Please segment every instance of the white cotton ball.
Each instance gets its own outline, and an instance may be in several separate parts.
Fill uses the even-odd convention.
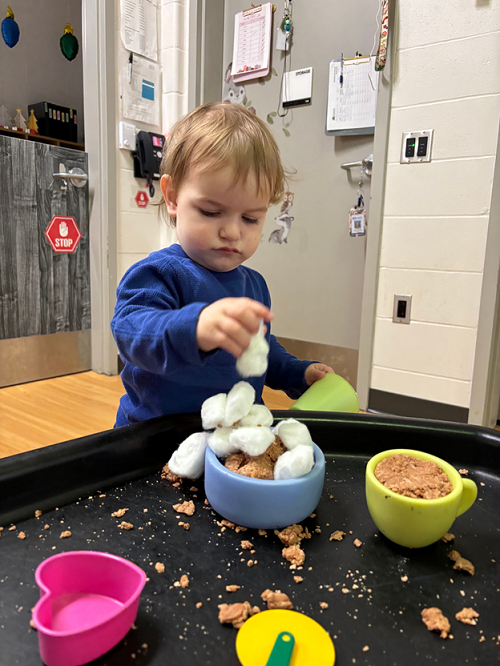
[[[230,444],[250,456],[257,456],[263,454],[273,442],[275,438],[274,434],[269,428],[263,427],[246,427],[235,429],[230,436]]]
[[[225,418],[227,398],[227,394],[221,393],[208,398],[202,405],[201,413],[203,428],[209,430],[215,428],[220,424],[222,425]]]
[[[205,453],[207,445],[208,433],[203,432],[201,433],[194,433],[181,443],[168,462],[169,468],[174,474],[184,478],[197,479],[204,473]]]
[[[222,425],[228,427],[232,426],[242,418],[250,413],[253,404],[255,399],[255,389],[247,382],[241,381],[234,385],[228,394],[225,413],[225,418]]]
[[[270,427],[274,421],[273,416],[269,409],[264,405],[253,404],[249,414],[240,420],[238,426],[241,427],[256,427],[254,426]]]
[[[285,452],[277,459],[274,470],[274,480],[280,480],[290,479],[300,477],[308,473],[314,467],[314,449],[310,446],[301,444],[297,446],[292,450]]]
[[[274,430],[275,435],[278,435],[287,449],[291,450],[300,445],[307,445],[312,447],[312,439],[307,426],[293,419],[288,419],[278,423]]]
[[[230,435],[234,429],[228,427],[218,428],[208,436],[208,445],[218,457],[223,458],[231,454],[239,451],[239,449],[233,446],[230,442]]]
[[[251,340],[249,346],[236,361],[236,369],[242,377],[259,377],[266,373],[268,365],[269,344],[265,338],[263,321],[261,323],[259,331]]]

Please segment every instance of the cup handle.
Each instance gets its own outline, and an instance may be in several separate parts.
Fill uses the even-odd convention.
[[[473,504],[477,496],[477,485],[470,479],[464,478],[462,479],[463,485],[463,490],[461,499],[456,516],[458,517],[467,511]]]

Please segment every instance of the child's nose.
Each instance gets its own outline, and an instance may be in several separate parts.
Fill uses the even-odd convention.
[[[239,220],[235,219],[230,220],[225,220],[219,232],[221,237],[233,241],[240,239],[240,227]]]

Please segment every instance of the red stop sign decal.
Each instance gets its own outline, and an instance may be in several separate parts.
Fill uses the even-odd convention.
[[[59,253],[73,253],[76,249],[81,238],[81,233],[73,217],[54,216],[46,229],[45,234],[54,252]]]
[[[138,191],[135,198],[138,207],[144,208],[147,207],[149,200],[148,194],[144,191]]]

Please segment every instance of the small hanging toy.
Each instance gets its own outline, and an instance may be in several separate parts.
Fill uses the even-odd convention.
[[[9,48],[13,48],[19,41],[20,31],[19,27],[17,23],[14,19],[14,13],[9,5],[8,7],[7,14],[1,25],[2,36],[5,42]]]
[[[70,62],[77,56],[79,50],[79,46],[78,39],[74,36],[73,29],[70,23],[67,23],[65,29],[64,35],[60,38],[60,47],[63,54]]]

